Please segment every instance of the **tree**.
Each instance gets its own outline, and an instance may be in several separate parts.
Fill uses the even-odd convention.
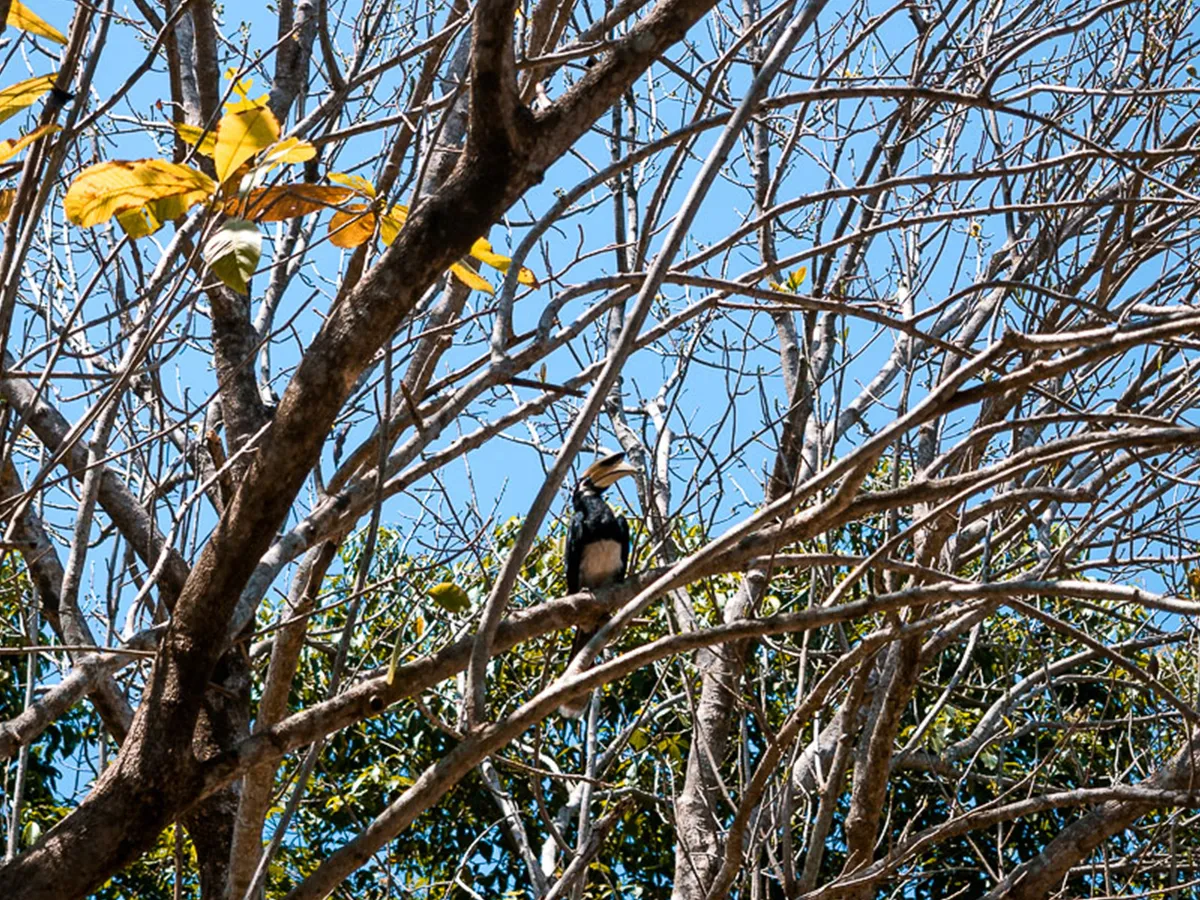
[[[0,506],[4,527],[3,898],[529,896],[795,897],[1184,895],[1195,879],[1198,572],[1195,366],[1198,125],[1195,5],[1155,0],[1021,4],[664,0],[330,4],[291,0],[248,13],[204,1],[74,6],[69,23],[15,1],[0,5],[12,48],[0,93],[5,229],[0,261]],[[635,522],[634,566],[625,584],[563,597],[562,516],[575,475],[604,447],[621,448],[642,472],[620,504]],[[566,659],[572,628],[601,626],[590,659]],[[582,722],[557,716],[562,700],[590,696]]]

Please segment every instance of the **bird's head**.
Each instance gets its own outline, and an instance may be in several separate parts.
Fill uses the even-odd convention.
[[[604,456],[592,464],[582,473],[581,480],[589,481],[598,491],[604,491],[622,477],[636,474],[637,468],[625,460],[625,455],[622,451]]]

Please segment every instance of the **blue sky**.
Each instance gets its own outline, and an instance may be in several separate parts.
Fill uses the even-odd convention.
[[[694,434],[695,442],[679,446],[677,500],[684,501],[694,468],[711,490],[714,463],[701,457],[705,449],[721,455],[736,449],[738,460],[719,474],[726,493],[717,508],[705,511],[719,519],[742,512],[762,495],[757,479],[773,453],[771,436],[745,444],[746,423],[761,422],[765,407],[774,417],[785,399],[774,353],[774,330],[768,316],[737,310],[711,329],[707,357],[696,360],[676,396],[668,423],[677,434]],[[511,430],[512,441],[494,441],[463,464],[452,466],[444,486],[450,497],[463,497],[469,482],[478,494],[482,514],[502,518],[524,512],[557,445],[553,431],[568,424],[573,400],[542,420],[546,441],[544,454],[531,448],[523,426]],[[546,236],[544,245],[527,263],[542,277],[561,268],[580,251],[591,256],[569,270],[567,281],[574,284],[615,270],[613,253],[601,250],[611,239],[611,205],[598,190]],[[165,123],[166,79],[159,66],[134,87],[102,128],[104,156],[136,158],[170,153],[167,131],[149,132],[143,123]],[[707,197],[682,256],[718,238],[749,213],[750,197],[742,187],[750,178],[744,158],[738,158]],[[517,245],[526,224],[554,204],[556,190],[572,186],[592,171],[578,156],[567,157],[553,168],[543,184],[533,189],[489,237],[499,252]],[[1000,217],[979,216],[979,239],[960,241],[962,257],[931,269],[917,299],[918,309],[940,300],[962,273],[969,277],[1005,232]],[[275,21],[269,4],[227,6],[224,32],[234,46],[225,50],[231,57],[250,58],[275,43]],[[94,92],[99,99],[110,95],[145,58],[145,45],[132,29],[114,19]],[[892,338],[852,322],[847,337],[850,356],[841,375],[848,397],[873,376],[892,348]],[[869,74],[878,66],[888,79],[903,74],[912,27],[898,15],[885,28],[888,47],[872,42],[847,65],[847,75]],[[322,167],[373,176],[386,133],[375,133],[351,140],[327,155]],[[195,405],[213,389],[204,355],[184,352],[166,382],[175,386],[176,402]],[[625,379],[628,407],[655,393],[671,366],[650,350],[633,358]],[[825,187],[829,178],[822,159],[801,159],[784,183],[780,200]],[[743,421],[737,430],[712,430],[729,411],[730,375],[713,366],[721,341],[728,341],[733,364],[744,376],[734,412]],[[599,350],[594,336],[549,357],[547,378],[564,381]],[[327,244],[313,253],[309,277],[327,290],[342,265],[342,253]],[[850,182],[874,136],[869,130],[845,146],[836,171],[841,184]],[[874,243],[871,268],[894,279],[901,251],[894,233]],[[667,210],[677,207],[701,158],[717,135],[715,130],[701,138],[668,198]],[[522,299],[516,310],[516,329],[532,327],[555,286],[547,285]],[[456,345],[446,356],[439,371],[444,373],[485,351],[486,330],[479,331],[477,343]],[[739,248],[718,268],[733,279],[760,263],[753,248]],[[295,319],[297,338],[304,343],[320,325],[323,301],[306,306]],[[59,0],[32,4],[41,15],[66,31],[73,4]],[[282,390],[297,344],[294,340],[273,351],[276,390]],[[578,152],[595,166],[608,162],[610,148],[594,134],[581,141]],[[797,237],[780,236],[780,254],[802,253],[817,237],[810,226],[802,225]],[[663,291],[672,312],[684,307],[703,292],[670,286]],[[688,88],[672,72],[653,69],[659,87],[685,94]],[[637,172],[645,181],[640,198],[644,206],[662,162],[658,160]],[[416,504],[399,497],[388,505],[387,518],[414,514]],[[298,287],[279,314],[284,320],[308,301],[308,295]],[[657,112],[668,122],[681,122],[685,108],[664,103]],[[568,322],[598,294],[566,306],[561,317]],[[269,89],[269,70],[252,72],[256,93]],[[804,77],[781,78],[775,92],[804,87]],[[876,407],[869,412],[867,422],[876,427],[889,417],[886,407]],[[762,345],[744,348],[745,336],[728,325],[749,323],[748,333]],[[732,84],[746,84],[749,70],[735,65]],[[374,91],[379,96],[408,73],[401,71]],[[811,62],[799,57],[790,68],[802,74]],[[973,115],[966,127],[980,134],[981,120]],[[36,73],[44,61],[32,56],[27,68]],[[693,40],[712,40],[704,28],[697,28]],[[824,258],[808,262],[811,280]],[[471,306],[484,307],[487,298],[476,293]],[[835,216],[831,214],[821,226],[825,237]],[[600,442],[613,446],[612,434],[601,433]],[[528,389],[514,388],[517,397],[534,396]],[[80,409],[79,403],[63,400],[65,410]],[[552,95],[563,86],[556,82],[548,86]],[[255,287],[261,292],[266,279],[260,275]],[[861,286],[868,295],[876,293],[874,285]],[[142,244],[152,260],[152,244]],[[269,240],[263,264],[271,258]],[[458,437],[451,432],[438,445]],[[326,454],[326,475],[333,464]],[[904,164],[920,168],[919,159]],[[951,226],[965,231],[965,221]],[[169,228],[156,237],[167,240]]]
[[[743,515],[761,499],[760,473],[773,454],[773,437],[747,441],[767,414],[773,418],[784,400],[772,323],[766,315],[737,310],[707,330],[704,352],[696,356],[668,420],[674,432],[695,437],[677,448],[675,503],[682,516],[703,515],[715,531],[730,517]],[[441,487],[389,501],[383,517],[403,531],[416,517],[423,502],[447,502],[465,514],[469,487],[479,496],[479,516],[497,522],[526,511],[576,404],[562,403],[540,421],[546,453],[531,448],[524,425],[511,429],[511,440],[495,441],[448,469]],[[568,272],[565,280],[575,284],[613,271],[610,203],[596,190],[579,211],[548,232],[544,247],[526,263],[541,277],[560,272],[577,253],[593,254]],[[168,92],[161,66],[142,80],[115,111],[114,121],[103,123],[104,156],[134,158],[170,154],[165,131],[149,132],[143,122],[165,123],[169,116],[157,108]],[[917,308],[926,308],[974,277],[976,268],[1004,237],[1002,216],[980,215],[978,236],[968,235],[968,221],[954,221],[956,258],[939,260],[919,289]],[[780,200],[823,189],[829,181],[851,184],[876,133],[867,128],[846,146],[838,163],[821,157],[822,143],[814,139],[785,181]],[[706,199],[683,254],[723,236],[749,212],[749,194],[739,186],[749,180],[744,159],[738,159]],[[554,204],[556,190],[571,187],[591,172],[578,157],[566,157],[488,236],[499,253],[517,245],[528,223]],[[853,321],[845,337],[851,354],[840,374],[850,397],[878,371],[894,340]],[[115,20],[94,91],[102,99],[120,86],[144,59],[145,48],[131,29]],[[195,405],[213,389],[206,354],[190,349],[169,364],[162,377],[177,403]],[[278,322],[296,313],[296,341],[286,341],[272,354],[275,371],[285,376],[298,346],[319,328],[326,299],[308,304],[308,285],[298,284],[279,315]],[[655,393],[673,363],[648,350],[635,355],[626,372],[627,406]],[[871,247],[871,268],[880,283],[854,286],[868,299],[889,299],[902,252],[893,233]],[[266,3],[237,5],[235,14],[249,18],[244,30],[227,21],[225,33],[255,52],[274,44],[274,23]],[[336,154],[335,168],[372,177],[385,136],[371,133],[347,142]],[[911,28],[900,17],[888,26],[898,58],[886,64],[881,46],[871,44],[853,69],[870,74],[874,65],[889,66],[886,78],[903,71]],[[598,352],[594,334],[548,358],[548,380],[565,381]],[[306,279],[327,292],[342,263],[341,251],[327,245],[315,251]],[[486,352],[486,327],[448,353],[438,372],[445,373]],[[702,157],[717,136],[715,130],[702,137],[672,191],[666,208],[676,209]],[[547,285],[520,300],[517,310],[517,331],[534,326],[555,285]],[[10,60],[5,76],[9,81],[50,70],[46,58],[32,54]],[[33,9],[66,31],[73,4],[56,0],[33,0]],[[813,225],[797,222],[797,235],[780,239],[781,254],[803,253],[818,238]],[[760,263],[751,247],[732,253],[722,274],[733,279]],[[598,136],[582,140],[577,150],[593,164],[606,164],[610,150]],[[671,285],[663,292],[672,312],[681,309],[703,293]],[[654,70],[668,90],[687,91],[673,72]],[[18,116],[0,128],[0,138],[13,136],[29,124]],[[643,170],[647,180],[640,197],[644,205],[662,163]],[[598,295],[592,295],[563,309],[562,320],[569,321]],[[58,398],[65,413],[78,414],[85,404],[64,394]],[[891,414],[879,405],[868,414],[867,424],[878,427]],[[982,118],[972,113],[966,126],[975,140],[982,140]],[[679,105],[658,110],[666,121],[677,122],[685,111]],[[50,512],[50,519],[62,529],[69,525],[71,510]],[[802,76],[781,80],[778,91],[806,86]],[[743,379],[731,411],[728,398],[738,371]],[[269,78],[255,72],[255,92],[268,90]],[[720,369],[722,343],[728,344],[730,371]],[[623,505],[637,511],[637,498],[626,488]],[[830,254],[808,263],[810,279]],[[476,293],[470,302],[474,310],[486,306],[486,297]],[[721,459],[734,448],[738,458],[732,465],[720,466]],[[836,209],[819,225],[826,240]],[[924,160],[905,160],[906,170],[923,170]],[[490,400],[496,410],[508,409],[509,397]],[[811,61],[799,57],[792,68],[805,72]],[[105,573],[97,566],[95,589],[101,591]],[[96,344],[106,339],[107,326],[95,329]],[[493,413],[487,403],[473,408],[482,417]],[[745,68],[737,70],[734,85],[746,82]],[[459,435],[451,431],[436,444],[441,447]],[[612,447],[616,442],[605,430],[599,440]],[[153,242],[141,245],[152,265]],[[533,397],[530,389],[514,388],[518,397]],[[354,436],[362,436],[369,424],[358,423]],[[700,29],[693,36],[698,42],[711,39]],[[703,484],[697,500],[693,475]],[[326,475],[332,470],[330,453],[324,461]],[[261,291],[266,279],[259,275],[255,287]],[[916,372],[917,388],[927,372]],[[734,325],[750,323],[743,334]],[[166,242],[170,227],[157,237]]]

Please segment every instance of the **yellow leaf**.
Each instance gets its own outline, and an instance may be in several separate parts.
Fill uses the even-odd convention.
[[[29,106],[54,86],[56,75],[52,74],[25,80],[0,91],[0,122],[4,121]]]
[[[202,196],[193,199],[191,192],[171,195],[147,204],[148,209],[159,222],[176,221],[184,216],[193,204],[206,198]]]
[[[494,294],[494,290],[490,284],[479,276],[469,265],[460,262],[450,265],[450,272],[465,285],[472,289],[484,291],[490,295]]]
[[[370,240],[374,233],[376,216],[367,204],[357,203],[335,213],[329,224],[330,241],[336,246],[346,249],[354,248]]]
[[[792,294],[796,294],[800,286],[805,280],[807,276],[807,266],[802,266],[797,269],[789,273],[785,283],[781,284],[774,281],[767,281],[768,285],[772,290]]]
[[[374,186],[367,180],[361,176],[334,172],[328,174],[329,180],[337,184],[340,184],[350,188],[367,197],[374,199],[377,195]]]
[[[275,143],[279,139],[280,127],[274,115],[266,108],[257,107],[223,115],[218,125],[213,156],[218,181],[224,183],[246,162],[259,152]]]
[[[302,183],[252,189],[246,197],[234,197],[226,201],[224,211],[228,214],[263,222],[280,221],[334,207],[356,196],[354,192],[346,188]]]
[[[63,34],[34,13],[18,0],[12,0],[7,16],[6,24],[29,33],[47,38],[60,44],[66,44],[67,40]]]
[[[440,607],[453,614],[458,614],[468,611],[471,605],[470,597],[466,590],[454,582],[450,581],[435,585],[427,590],[432,598]]]
[[[278,143],[273,147],[269,149],[258,165],[270,169],[282,164],[288,164],[306,161],[315,157],[317,152],[315,146],[308,142],[294,137],[290,137]]]
[[[257,109],[264,109],[268,108],[269,94],[264,94],[256,98],[246,98],[223,104],[227,114],[247,111]]]
[[[211,130],[206,130],[198,126],[182,123],[174,123],[175,132],[183,142],[195,148],[198,154],[212,158],[216,142],[216,134]]]
[[[45,135],[54,133],[60,130],[59,126],[55,124],[46,124],[16,139],[10,139],[0,142],[0,163],[6,162],[23,149]]]
[[[116,214],[115,218],[125,233],[135,239],[153,234],[161,228],[163,223],[181,218],[195,201],[191,199],[188,194],[178,194],[149,202],[138,208]]]
[[[494,253],[492,246],[485,238],[477,239],[468,252],[473,257],[501,271],[507,271],[512,259]]]
[[[471,256],[492,267],[506,273],[511,265],[512,259],[495,253],[494,254],[492,246],[486,239],[481,238],[474,242],[469,252]],[[522,267],[518,272],[518,281],[523,284],[537,286],[538,282],[536,277],[528,268]]]
[[[223,104],[227,113],[233,113],[257,109],[266,108],[269,100],[269,95],[265,94],[253,99],[249,97],[249,91],[253,84],[253,80],[249,78],[234,81],[231,87],[233,93],[238,99]],[[237,74],[235,69],[229,68],[225,74],[227,79],[234,80]]]
[[[16,189],[4,189],[0,191],[0,221],[7,221],[12,209],[16,194]]]
[[[172,197],[177,209],[184,211],[211,195],[217,185],[203,173],[190,167],[160,159],[133,161],[111,161],[88,167],[71,184],[64,199],[64,210],[69,220],[78,225],[89,227],[103,222],[115,215],[136,209],[150,202]]]
[[[398,235],[408,216],[408,206],[397,204],[392,207],[390,211],[382,216],[380,226],[381,237],[385,245],[390,246]]]
[[[130,237],[135,239],[147,236],[156,232],[161,227],[161,223],[146,206],[118,213],[114,216],[122,230]]]

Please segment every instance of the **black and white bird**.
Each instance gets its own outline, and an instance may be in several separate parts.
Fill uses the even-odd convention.
[[[602,496],[604,491],[622,477],[635,474],[638,470],[625,460],[625,453],[612,453],[591,464],[583,473],[572,494],[573,513],[566,541],[566,570],[568,592],[574,594],[583,589],[595,589],[623,581],[626,576],[630,549],[629,525],[625,518],[614,513]],[[588,630],[576,629],[569,660],[573,661],[598,630],[598,626]],[[586,696],[565,703],[559,708],[562,715],[574,718],[581,714],[587,702]]]

